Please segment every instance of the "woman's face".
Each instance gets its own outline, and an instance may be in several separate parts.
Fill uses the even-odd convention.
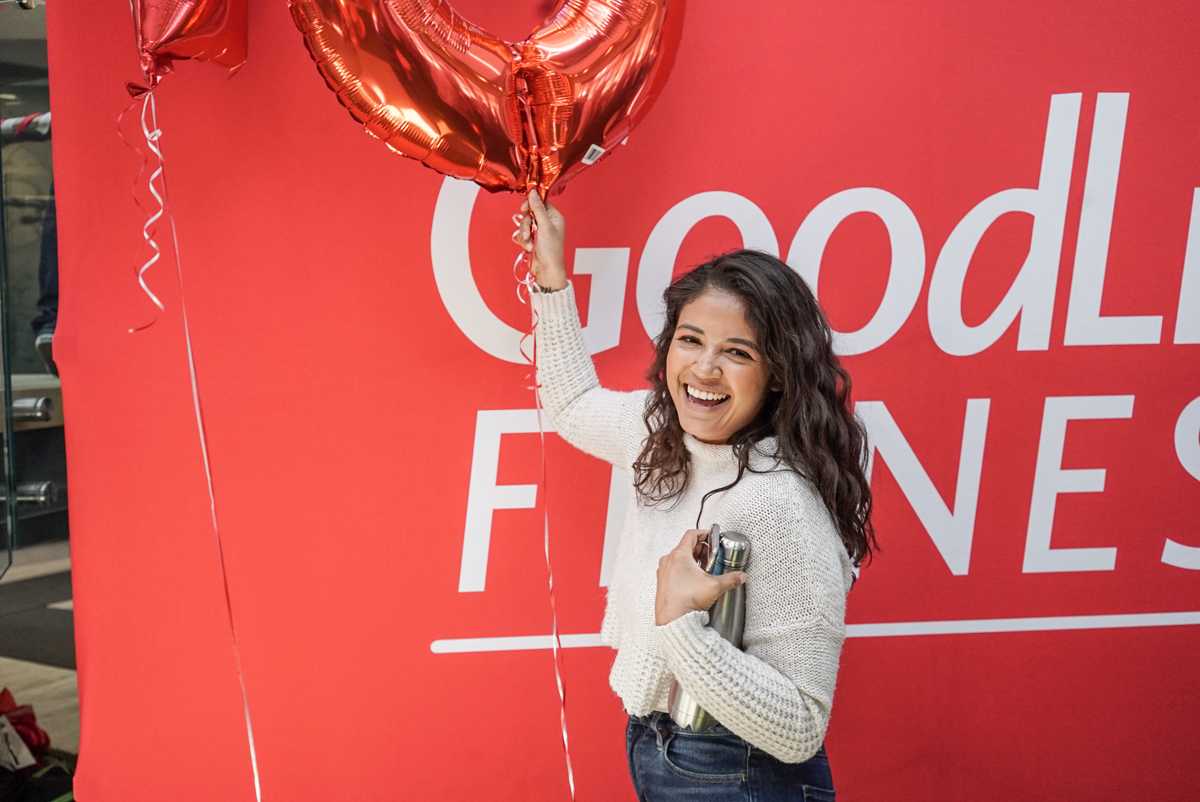
[[[722,444],[753,421],[762,407],[771,383],[771,377],[754,333],[746,318],[744,302],[739,298],[721,290],[708,289],[681,309],[666,360],[666,380],[682,429],[705,443]]]

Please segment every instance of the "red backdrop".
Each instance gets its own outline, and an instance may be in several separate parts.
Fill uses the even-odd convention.
[[[1196,4],[883,2],[726,4],[691,0],[674,75],[653,111],[618,152],[574,181],[562,198],[581,297],[599,342],[598,371],[609,386],[636,388],[650,351],[637,296],[651,297],[673,255],[676,270],[747,238],[820,275],[818,293],[849,348],[856,398],[875,435],[876,524],[883,550],[849,597],[849,629],[828,745],[842,799],[1049,799],[1188,798],[1200,783],[1195,666],[1200,658],[1200,438],[1200,236],[1192,195],[1200,180],[1200,108],[1195,91],[1200,13]],[[497,358],[528,319],[512,290],[511,196],[479,196],[370,140],[324,86],[281,0],[251,5],[249,62],[232,80],[214,65],[182,63],[157,94],[230,588],[265,800],[362,798],[567,799],[551,654],[545,649],[470,651],[550,632],[539,509],[521,508],[540,481],[538,438],[481,411],[532,409],[527,367]],[[117,139],[116,120],[138,68],[127,7],[104,2],[81,14],[51,3],[49,36],[62,261],[62,321],[55,344],[67,411],[82,736],[77,792],[82,801],[253,799],[251,767],[189,385],[178,288],[168,259],[147,277],[168,308],[148,330],[127,334],[155,312],[133,278],[143,219],[130,194],[140,160]],[[548,501],[562,631],[583,637],[598,631],[610,469],[550,436]],[[623,753],[623,714],[606,681],[611,652],[586,645],[565,650],[571,747],[580,800],[632,799]],[[462,0],[459,10],[502,35],[519,39],[541,14]],[[488,312],[470,307],[472,279]]]

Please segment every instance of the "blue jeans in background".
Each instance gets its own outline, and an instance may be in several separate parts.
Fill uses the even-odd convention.
[[[699,734],[680,729],[666,713],[657,712],[645,717],[631,717],[627,729],[627,752],[631,775],[639,802],[835,802],[831,772],[823,745],[807,762],[796,764],[784,763],[748,743],[719,724]]]
[[[40,293],[37,303],[39,314],[31,323],[34,335],[53,334],[56,328],[58,301],[58,259],[56,209],[53,180],[49,190],[49,201],[43,216],[42,232],[38,272]]]

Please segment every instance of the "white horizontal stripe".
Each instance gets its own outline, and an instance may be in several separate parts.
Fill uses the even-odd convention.
[[[434,641],[430,646],[432,653],[454,653],[548,649],[553,647],[553,639],[551,635],[446,639]],[[560,644],[563,648],[596,647],[602,645],[599,633],[595,634],[564,634],[559,637]]]
[[[847,637],[877,637],[921,635],[1051,631],[1189,625],[1200,624],[1200,612],[1098,615],[967,620],[928,621],[847,625]]]
[[[847,637],[879,637],[925,635],[1052,631],[1165,626],[1200,625],[1200,611],[1188,612],[990,619],[903,622],[847,625]],[[431,652],[439,654],[552,649],[552,635],[443,639],[431,643]],[[562,648],[596,647],[602,645],[599,634],[567,634],[559,636]]]

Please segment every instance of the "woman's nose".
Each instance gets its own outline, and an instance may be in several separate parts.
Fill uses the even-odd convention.
[[[720,370],[718,363],[717,354],[706,349],[698,357],[695,364],[694,369],[698,377],[714,377],[720,374]]]

